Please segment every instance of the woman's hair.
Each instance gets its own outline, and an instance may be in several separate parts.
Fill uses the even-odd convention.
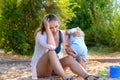
[[[40,30],[42,34],[45,32],[44,19],[49,19],[49,23],[51,21],[59,21],[60,22],[58,18],[55,14],[48,14],[44,16],[39,27],[37,28],[34,34],[35,37],[36,35]]]

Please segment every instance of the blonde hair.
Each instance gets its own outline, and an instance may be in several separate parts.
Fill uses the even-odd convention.
[[[56,15],[54,14],[48,14],[44,16],[39,27],[37,28],[34,34],[35,37],[39,31],[40,33],[40,30],[42,35],[45,31],[44,20],[45,19],[49,19],[49,23],[51,21],[59,21],[60,23],[60,21]]]

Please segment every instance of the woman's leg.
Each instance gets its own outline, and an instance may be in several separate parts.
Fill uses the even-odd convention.
[[[88,76],[89,74],[81,65],[81,64],[77,62],[74,58],[70,56],[66,56],[66,57],[61,59],[60,61],[63,67],[70,67],[70,69],[71,69],[73,73],[78,74],[76,75],[80,76],[84,78]]]
[[[80,57],[79,63],[81,64],[84,69],[86,69],[86,61],[82,59],[84,58]]]
[[[55,51],[51,50],[48,51],[48,52],[44,54],[42,58],[38,61],[37,68],[38,75],[39,74],[43,76],[48,76],[50,73],[52,69],[65,80],[67,79],[65,78],[68,78],[66,74],[65,73],[64,69],[62,67],[56,54]]]
[[[50,63],[49,58],[47,53],[45,53],[39,60],[36,67],[37,75],[40,76],[44,77],[49,76],[50,76],[51,70],[52,72],[52,68]]]
[[[90,75],[81,65],[81,64],[76,61],[72,56],[69,56],[65,57],[62,59],[60,61],[63,67],[70,67],[70,68],[72,71],[74,73],[81,77],[87,80],[89,79],[90,80],[98,80],[98,77]],[[86,79],[86,78],[87,78],[88,79]]]

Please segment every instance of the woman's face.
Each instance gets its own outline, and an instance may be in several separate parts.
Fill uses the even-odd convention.
[[[50,27],[50,31],[51,30],[53,34],[57,34],[57,33],[59,30],[59,22],[57,21],[50,21],[49,23]]]

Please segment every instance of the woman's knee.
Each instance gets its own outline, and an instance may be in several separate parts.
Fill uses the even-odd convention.
[[[48,50],[47,55],[48,53],[49,58],[50,58],[53,57],[51,58],[57,57],[57,55],[55,51],[56,50]]]
[[[56,54],[55,50],[48,50],[47,53],[50,54]]]
[[[68,64],[75,61],[75,60],[76,59],[71,56],[67,56],[65,61],[67,62],[65,63],[69,63]]]

